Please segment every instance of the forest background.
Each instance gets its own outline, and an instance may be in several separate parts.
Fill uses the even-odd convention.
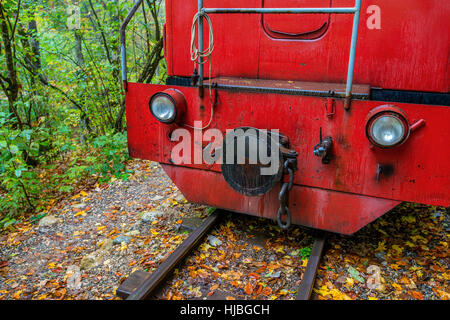
[[[125,167],[128,159],[124,96],[121,78],[120,26],[135,1],[121,0],[82,0],[78,1],[48,0],[0,0],[0,233],[14,228],[14,224],[25,219],[36,221],[45,216],[45,212],[61,200],[79,192],[81,188],[109,182],[116,179],[127,179],[130,173]],[[148,83],[164,83],[166,74],[163,50],[164,0],[146,0],[127,30],[127,44],[130,80]]]

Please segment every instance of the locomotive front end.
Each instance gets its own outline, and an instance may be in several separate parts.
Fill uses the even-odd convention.
[[[352,234],[404,201],[443,206],[450,206],[449,132],[447,128],[450,118],[449,80],[447,72],[450,39],[444,41],[429,36],[449,24],[450,4],[432,0],[408,2],[409,14],[401,17],[402,23],[387,20],[381,29],[368,28],[369,4],[356,0],[341,1],[338,8],[329,1],[285,1],[286,7],[277,8],[273,1],[235,1],[232,8],[222,8],[221,1],[186,1],[182,3],[167,0],[164,48],[168,67],[168,79],[165,85],[134,83],[125,81],[129,152],[132,157],[157,161],[189,201],[276,220],[282,229],[294,224],[344,234]],[[385,14],[398,14],[398,6],[391,1],[381,0],[378,5]],[[304,16],[304,25],[299,26],[299,15]],[[434,18],[420,19],[424,13]]]

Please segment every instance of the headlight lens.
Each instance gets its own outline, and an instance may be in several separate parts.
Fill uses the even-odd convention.
[[[185,113],[187,108],[187,103],[185,98],[183,94],[179,89],[170,88],[163,91],[157,93],[152,96],[149,102],[149,107],[152,115],[159,121],[165,124],[169,124],[176,123],[180,124]]]
[[[406,129],[403,122],[397,117],[393,115],[384,115],[374,120],[370,129],[370,134],[375,143],[381,146],[388,147],[395,146],[403,140],[405,136]]]
[[[151,112],[155,118],[161,122],[166,123],[170,123],[174,122],[177,116],[176,106],[170,97],[163,93],[155,95],[152,99],[150,104]]]
[[[370,111],[366,119],[366,135],[371,144],[380,148],[392,148],[403,144],[408,138],[411,131],[408,118],[405,112],[396,106],[390,105],[383,105],[375,108]]]

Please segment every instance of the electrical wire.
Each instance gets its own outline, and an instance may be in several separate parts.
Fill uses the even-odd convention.
[[[197,130],[203,130],[207,128],[211,125],[213,119],[214,113],[214,104],[212,100],[212,91],[211,70],[212,60],[211,56],[214,50],[214,39],[213,28],[212,23],[210,17],[205,13],[201,13],[199,12],[194,16],[191,31],[191,43],[190,47],[191,61],[193,61],[195,66],[196,65],[204,64],[209,61],[209,89],[211,109],[211,114],[209,122],[207,125],[201,128],[198,128],[185,124],[186,127]],[[205,50],[201,51],[195,46],[196,31],[200,17],[204,18],[208,24],[209,30],[209,45]],[[199,60],[202,59],[202,62]]]

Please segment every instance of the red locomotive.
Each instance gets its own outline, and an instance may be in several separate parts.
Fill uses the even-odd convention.
[[[123,71],[126,96],[129,153],[132,157],[158,161],[189,201],[276,220],[285,228],[291,223],[343,234],[352,234],[404,201],[443,206],[450,206],[450,131],[449,58],[450,2],[438,0],[277,0],[188,0],[182,1],[166,0],[166,23],[164,31],[164,48],[168,71],[167,85],[128,83],[126,72],[125,28],[142,1],[137,1],[122,27]],[[173,153],[181,140],[176,129],[201,138],[191,145],[192,157],[210,155],[232,148],[235,139],[226,134],[254,129],[245,139],[246,160],[258,151],[249,142],[276,141],[275,148],[269,146],[267,152],[281,161],[272,175],[260,175],[265,163],[174,162]],[[211,138],[210,129],[223,134],[223,140]],[[275,128],[277,133],[265,134]],[[184,150],[183,158],[191,153]]]

